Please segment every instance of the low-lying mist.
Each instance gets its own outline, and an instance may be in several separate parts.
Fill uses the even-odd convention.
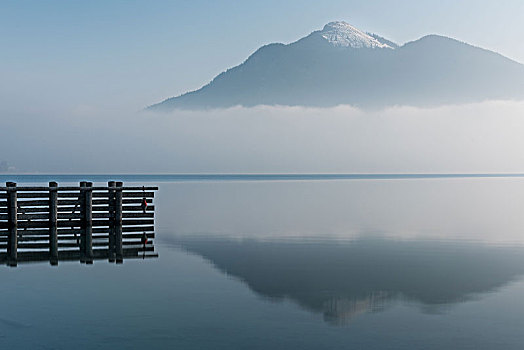
[[[0,161],[5,160],[19,172],[74,173],[193,173],[198,172],[237,173],[285,173],[290,172],[385,173],[524,172],[524,102],[492,101],[482,103],[426,109],[407,107],[396,107],[378,111],[364,111],[348,106],[329,108],[275,107],[263,106],[251,108],[238,107],[220,110],[198,111],[177,111],[165,114],[119,110],[100,110],[87,106],[79,107],[72,111],[28,110],[21,112],[1,111],[4,116],[0,133]]]

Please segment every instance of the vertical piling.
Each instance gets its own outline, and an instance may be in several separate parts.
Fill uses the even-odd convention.
[[[8,245],[7,249],[8,259],[8,264],[11,266],[17,266],[17,255],[18,241],[17,230],[18,232],[17,213],[18,209],[17,198],[16,183],[12,182],[6,182],[7,192],[8,219]]]
[[[92,182],[87,182],[86,187],[84,193],[84,199],[85,203],[84,206],[85,210],[84,221],[85,239],[84,244],[86,264],[93,264],[92,232],[92,200],[93,196],[92,187]]]
[[[115,211],[114,209],[115,205],[114,201],[115,193],[114,186],[115,188],[115,181],[108,181],[108,202],[109,210],[108,208],[109,216],[109,222],[108,237],[109,235],[108,244],[108,262],[115,262],[115,231],[114,229],[115,225],[114,221],[115,217]]]
[[[58,247],[57,224],[58,198],[57,186],[59,185],[55,182],[49,182],[49,246],[50,260],[50,264],[54,266],[58,265]]]
[[[86,263],[85,250],[85,245],[86,237],[85,239],[86,227],[85,222],[86,212],[85,203],[86,205],[85,198],[85,189],[87,182],[83,181],[78,185],[80,185],[79,204],[81,216],[81,223],[80,246],[80,263]]]
[[[116,263],[119,264],[123,263],[123,255],[122,232],[122,199],[123,195],[122,192],[123,182],[116,182],[115,197],[115,223],[114,227],[115,239],[115,247]]]

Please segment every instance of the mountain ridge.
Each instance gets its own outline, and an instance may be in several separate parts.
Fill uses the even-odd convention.
[[[201,88],[163,101],[147,108],[154,110],[225,108],[235,106],[275,105],[328,107],[343,104],[348,104],[363,108],[396,105],[428,106],[453,103],[464,103],[494,99],[524,99],[524,66],[498,53],[471,45],[449,37],[433,34],[406,43],[401,46],[379,35],[366,33],[355,28],[344,22],[329,22],[322,30],[318,30],[290,44],[272,43],[260,47],[242,63],[221,73]],[[340,28],[340,32],[332,32]]]

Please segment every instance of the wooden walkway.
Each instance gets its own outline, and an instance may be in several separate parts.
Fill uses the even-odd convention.
[[[153,244],[154,234],[154,207],[153,203],[154,193],[159,187],[124,187],[122,182],[110,182],[105,187],[95,187],[89,182],[80,182],[80,186],[66,187],[59,187],[55,181],[44,187],[17,187],[16,183],[8,182],[5,187],[0,187],[0,262],[12,266],[25,262],[49,261],[53,265],[57,265],[59,260],[77,260],[91,265],[95,259],[106,259],[110,262],[122,263],[125,258],[143,258],[156,257]]]

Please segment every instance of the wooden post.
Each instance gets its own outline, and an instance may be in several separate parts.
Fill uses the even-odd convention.
[[[79,202],[81,217],[82,217],[81,222],[80,247],[80,262],[85,264],[86,260],[85,253],[86,229],[85,231],[86,226],[85,223],[86,211],[85,204],[86,206],[85,197],[85,188],[88,182],[82,181],[80,184],[80,189]]]
[[[49,246],[50,260],[50,264],[54,266],[58,265],[58,246],[57,227],[58,195],[57,188],[58,184],[55,182],[49,182],[49,222],[50,226],[49,231]]]
[[[18,207],[17,200],[16,183],[10,182],[6,182],[7,192],[8,219],[8,248],[7,246],[8,262],[9,266],[17,266],[17,256],[18,238],[17,233],[18,229],[17,216]]]
[[[86,262],[88,264],[93,264],[92,234],[92,198],[93,194],[92,189],[92,182],[86,182],[86,189],[84,193],[84,199],[85,203],[84,207],[85,211],[84,220],[84,224],[85,236],[84,247]]]
[[[123,255],[122,232],[122,199],[123,195],[122,192],[123,182],[116,182],[115,199],[115,219],[114,221],[115,247],[116,263],[119,264],[123,263]]]
[[[108,262],[115,262],[115,236],[114,238],[115,233],[114,226],[115,226],[114,222],[115,216],[114,218],[115,213],[114,209],[115,205],[114,200],[115,192],[114,188],[116,183],[113,181],[108,181],[108,192],[109,214],[109,228],[108,233],[109,237],[108,244]]]

